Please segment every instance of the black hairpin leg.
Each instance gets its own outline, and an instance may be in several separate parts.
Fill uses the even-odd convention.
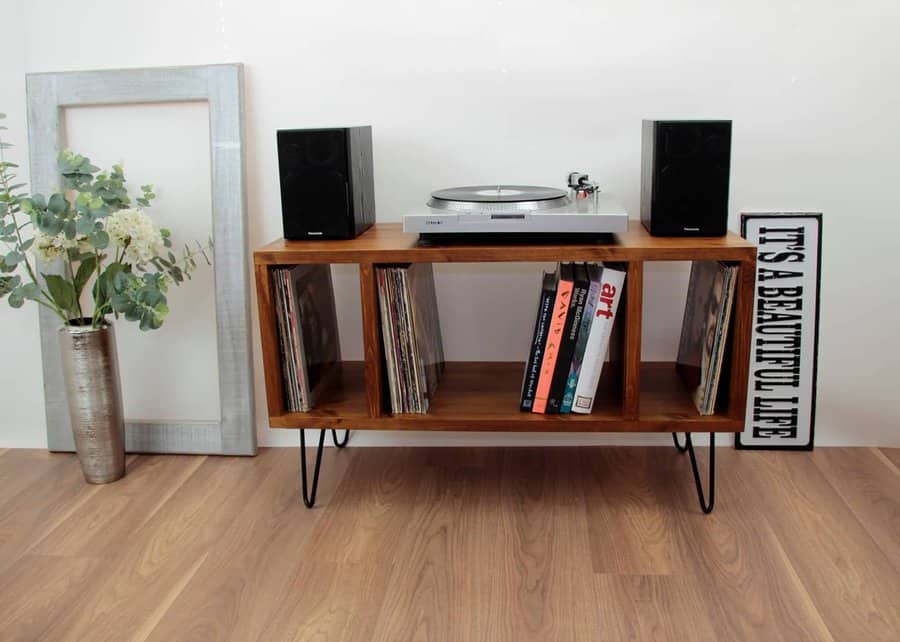
[[[301,481],[303,501],[307,508],[312,508],[315,503],[324,444],[326,429],[320,430],[312,481],[311,488],[308,479],[306,451],[306,447],[305,430],[300,429],[301,455]],[[339,442],[336,430],[332,429],[331,431],[334,444],[337,448],[343,448],[348,444],[350,433],[349,429],[345,432],[344,439]]]
[[[312,508],[315,502],[324,444],[326,430],[320,430],[312,482],[310,493],[308,480],[306,450],[305,430],[300,429],[301,453],[301,479],[303,502],[307,508]]]
[[[685,433],[686,440],[684,446],[679,445],[677,434],[673,432],[672,435],[675,446],[679,453],[687,452],[689,455],[695,484],[701,508],[705,514],[711,513],[714,507],[715,495],[715,433],[710,433],[709,471],[708,486],[708,500],[705,498],[699,472],[695,453],[690,433]]]
[[[335,447],[340,448],[344,448],[347,444],[349,440],[350,435],[350,431],[349,429],[345,431],[345,435],[342,441],[338,441],[337,430],[331,429],[332,438]]]

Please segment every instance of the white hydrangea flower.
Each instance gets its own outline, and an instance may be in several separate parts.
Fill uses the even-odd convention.
[[[72,239],[67,239],[63,233],[53,236],[36,229],[33,243],[30,249],[31,253],[44,263],[50,263],[59,258],[66,257],[66,250],[77,247],[83,252],[92,251],[92,248],[85,235],[78,235]]]
[[[52,236],[39,230],[35,230],[34,239],[30,251],[38,260],[44,263],[51,263],[57,259],[65,256],[65,247],[62,245],[63,235]]]
[[[164,251],[163,239],[159,229],[153,222],[141,209],[130,208],[116,211],[104,220],[104,227],[110,238],[111,242],[120,248],[125,248],[123,262],[133,264],[141,264],[150,261],[153,257],[158,256]]]

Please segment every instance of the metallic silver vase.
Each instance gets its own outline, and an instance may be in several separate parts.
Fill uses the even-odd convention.
[[[77,452],[85,479],[89,484],[104,484],[118,480],[125,475],[125,436],[120,379],[114,329],[111,325],[98,329],[93,328],[89,325],[82,326],[66,325],[60,329],[59,336],[70,417]]]

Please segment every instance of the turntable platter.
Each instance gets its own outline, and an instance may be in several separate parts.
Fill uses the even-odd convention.
[[[509,185],[488,185],[459,187],[438,190],[432,193],[427,205],[432,208],[459,211],[481,211],[501,209],[505,211],[529,211],[550,209],[567,205],[570,201],[566,191],[548,187]]]

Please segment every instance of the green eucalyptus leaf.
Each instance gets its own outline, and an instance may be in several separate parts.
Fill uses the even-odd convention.
[[[91,217],[87,216],[81,216],[76,220],[75,227],[77,234],[82,235],[87,235],[92,233],[94,229],[94,222]]]
[[[110,304],[114,311],[119,312],[125,312],[132,304],[128,296],[123,294],[114,294],[109,300]]]
[[[25,255],[17,250],[13,250],[5,255],[4,261],[6,265],[11,267],[16,265],[25,259]]]
[[[22,285],[20,289],[24,298],[31,300],[38,300],[41,294],[40,289],[38,285],[32,282]]]
[[[130,281],[130,275],[123,271],[117,271],[112,275],[111,282],[114,292],[121,293],[126,289]]]
[[[48,211],[40,210],[36,210],[33,216],[33,222],[37,228],[51,236],[55,236],[63,230],[64,219]]]
[[[24,305],[25,299],[24,294],[21,288],[17,288],[9,294],[8,299],[9,305],[13,308],[20,308]]]
[[[109,235],[101,229],[96,229],[90,233],[89,238],[90,243],[97,249],[105,249],[109,244]]]
[[[139,296],[139,301],[147,306],[154,307],[161,303],[166,303],[166,298],[159,290],[146,288],[147,289],[142,290]]]
[[[53,274],[43,274],[50,296],[59,308],[65,311],[70,311],[75,307],[76,299],[76,293],[73,284],[62,276]]]
[[[64,196],[59,193],[55,193],[51,196],[46,208],[55,214],[64,214],[68,209],[68,204]]]
[[[17,275],[5,276],[0,277],[0,298],[10,293],[18,287],[21,281],[21,277]]]

